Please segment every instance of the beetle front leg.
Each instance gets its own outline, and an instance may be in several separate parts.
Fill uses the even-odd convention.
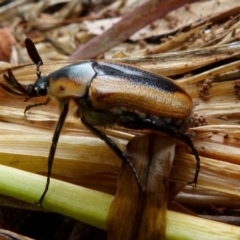
[[[137,183],[140,193],[142,192],[142,187],[140,182],[139,177],[136,171],[136,170],[129,159],[127,157],[120,149],[112,139],[110,138],[105,134],[96,128],[94,127],[90,124],[83,118],[81,120],[84,125],[94,134],[101,139],[115,152],[118,157],[128,164],[132,171],[136,179]]]
[[[136,129],[151,129],[153,130],[162,132],[185,143],[186,144],[190,147],[195,157],[196,161],[196,168],[195,175],[192,182],[188,182],[188,184],[192,184],[194,183],[196,185],[200,169],[200,159],[197,151],[192,142],[192,141],[189,136],[181,132],[175,128],[167,124],[161,123],[159,123],[149,118],[141,119],[140,120],[139,118],[132,121],[125,121],[121,122],[121,125],[127,128]]]
[[[51,101],[50,97],[48,97],[45,102],[42,102],[30,105],[26,107],[24,111],[24,115],[26,116],[26,112],[30,110],[32,108],[40,106],[46,105]]]

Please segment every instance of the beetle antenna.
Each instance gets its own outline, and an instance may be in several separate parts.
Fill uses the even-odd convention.
[[[43,65],[43,62],[34,44],[32,40],[28,38],[27,39],[26,37],[25,42],[26,49],[30,58],[33,62],[35,65],[36,63],[37,70],[36,68],[36,73],[39,79],[41,76],[40,66]]]
[[[16,95],[20,96],[25,95],[27,94],[26,90],[26,86],[22,85],[18,82],[10,69],[8,69],[8,75],[6,75],[4,74],[3,76],[6,82],[9,86],[5,86],[4,84],[0,83],[0,85],[5,91],[10,93]]]

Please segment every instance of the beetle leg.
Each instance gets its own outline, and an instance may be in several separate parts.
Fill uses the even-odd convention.
[[[65,102],[67,103],[64,103],[61,109],[62,109],[57,125],[52,139],[52,143],[49,154],[48,159],[48,166],[47,181],[44,192],[43,193],[38,202],[36,202],[36,204],[40,204],[42,207],[42,203],[47,192],[49,187],[50,182],[50,178],[52,169],[53,162],[58,141],[61,131],[62,127],[64,123],[68,112],[69,102]]]
[[[119,148],[114,141],[105,134],[96,128],[94,127],[90,124],[83,118],[81,118],[82,123],[94,134],[105,142],[116,154],[121,159],[128,164],[132,171],[136,179],[137,183],[140,193],[142,192],[142,187],[139,178],[138,174],[137,174],[136,170],[129,159],[127,157]]]
[[[30,110],[31,108],[39,106],[46,105],[52,100],[48,97],[45,102],[38,103],[31,105],[27,106],[24,111],[24,115],[26,116],[26,112]]]
[[[192,141],[189,136],[181,132],[175,128],[166,124],[161,123],[161,124],[155,121],[148,118],[144,119],[137,119],[132,121],[126,122],[122,122],[121,126],[123,126],[127,128],[138,129],[151,129],[153,130],[162,132],[175,138],[183,142],[188,145],[191,149],[195,157],[196,161],[196,168],[195,175],[192,182],[188,182],[188,184],[192,184],[194,183],[196,185],[200,168],[200,158],[197,151],[192,142]]]

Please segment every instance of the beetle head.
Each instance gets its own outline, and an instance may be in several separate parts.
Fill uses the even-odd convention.
[[[48,85],[47,83],[48,81],[48,77],[46,76],[41,76],[34,84],[30,84],[26,86],[26,90],[25,94],[27,99],[25,100],[27,100],[33,97],[46,96],[48,93],[47,89]]]
[[[31,40],[27,38],[25,41],[26,48],[29,56],[36,66],[36,71],[37,79],[35,83],[27,85],[23,85],[18,82],[10,69],[8,69],[8,75],[3,75],[6,82],[9,86],[0,83],[0,85],[5,91],[15,95],[22,96],[26,96],[25,102],[26,101],[33,97],[46,96],[47,94],[47,87],[48,77],[46,76],[41,76],[40,66],[43,65],[43,61],[39,55],[37,50],[34,44]]]
[[[4,78],[8,85],[7,85],[0,83],[0,86],[7,92],[15,95],[22,96],[26,96],[25,102],[26,101],[33,97],[46,96],[48,92],[48,79],[50,79],[46,76],[40,76],[36,81],[34,84],[24,85],[20,84],[16,79],[11,70],[9,68],[8,72],[8,76],[4,74]]]

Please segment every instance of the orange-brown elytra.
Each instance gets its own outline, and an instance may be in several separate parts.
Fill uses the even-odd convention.
[[[58,140],[63,125],[68,112],[69,100],[75,101],[78,107],[75,114],[89,130],[104,141],[122,160],[127,162],[134,174],[140,191],[141,187],[137,173],[131,162],[111,139],[95,127],[100,126],[109,127],[116,125],[132,129],[146,129],[163,132],[185,143],[191,148],[196,159],[197,165],[195,175],[192,183],[196,184],[200,167],[200,159],[197,151],[188,135],[184,134],[189,125],[189,119],[192,113],[193,105],[191,97],[180,87],[170,79],[124,64],[97,61],[93,60],[85,61],[70,65],[51,73],[47,76],[41,76],[40,67],[43,63],[33,43],[30,39],[26,39],[25,42],[30,59],[37,65],[37,74],[38,78],[35,83],[25,86],[20,84],[15,78],[11,70],[8,70],[8,75],[4,75],[5,80],[12,87],[8,87],[0,82],[0,86],[6,91],[13,94],[26,96],[26,100],[33,97],[48,96],[46,102],[28,106],[25,110],[25,112],[33,107],[46,104],[52,99],[56,99],[60,105],[61,113],[53,137],[48,159],[48,174],[46,187],[41,197],[38,202],[41,204],[47,192],[49,186],[52,166]]]

